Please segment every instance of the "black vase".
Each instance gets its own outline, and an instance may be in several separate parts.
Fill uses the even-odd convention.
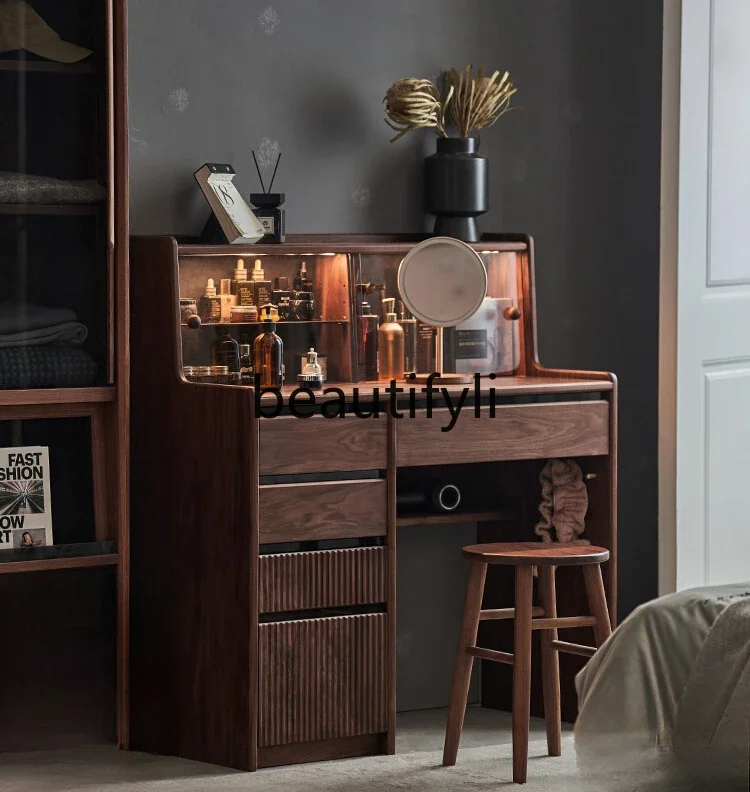
[[[476,218],[486,212],[489,206],[488,185],[488,159],[476,153],[477,143],[476,138],[437,138],[437,152],[425,159],[425,211],[436,216],[434,231],[435,236],[449,236],[468,242],[480,241]]]

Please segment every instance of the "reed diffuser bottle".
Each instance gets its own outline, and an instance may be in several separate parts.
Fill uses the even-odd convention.
[[[275,333],[276,325],[272,317],[271,304],[263,307],[261,324],[263,330],[254,340],[254,371],[257,385],[264,388],[280,388],[283,383],[283,343],[281,338]]]
[[[386,298],[382,301],[386,320],[378,329],[378,366],[379,372],[378,376],[380,380],[402,380],[404,376],[404,331],[402,327],[397,321],[395,310],[395,298]]]

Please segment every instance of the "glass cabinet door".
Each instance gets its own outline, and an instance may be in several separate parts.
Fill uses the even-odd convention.
[[[0,53],[0,282],[0,389],[68,388],[107,384],[113,379],[109,324],[112,311],[111,272],[107,243],[108,150],[105,3],[82,0],[32,0],[28,3],[6,4],[0,11],[0,28],[11,31],[10,43],[27,41],[31,45],[41,32],[52,30],[62,38],[49,49],[37,47]]]
[[[220,361],[216,357],[217,341],[228,334],[241,346],[249,345],[251,356],[254,339],[262,332],[261,322],[264,306],[272,306],[276,326],[275,331],[283,343],[284,385],[296,386],[309,349],[316,350],[326,383],[350,383],[355,379],[351,330],[350,259],[347,254],[330,253],[321,255],[273,254],[255,254],[250,256],[210,255],[182,256],[179,262],[179,288],[183,367],[202,369]]]
[[[405,352],[405,373],[428,374],[438,370],[446,373],[469,374],[514,374],[520,363],[520,287],[515,253],[488,250],[479,252],[487,271],[487,293],[479,309],[472,317],[453,328],[444,328],[442,367],[436,359],[436,328],[417,320],[406,310],[398,290],[398,269],[404,255],[388,253],[356,254],[353,258],[354,267],[353,288],[357,312],[355,327],[357,350],[357,377],[360,382],[372,378],[372,347],[367,345],[367,336],[373,326],[386,321],[384,301],[394,297],[397,320],[404,330]]]

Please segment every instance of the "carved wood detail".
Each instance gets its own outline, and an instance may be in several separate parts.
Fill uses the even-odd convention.
[[[387,665],[387,614],[368,614],[361,615],[260,624],[259,631],[260,704],[258,742],[259,747],[380,733],[386,732],[388,726]]]
[[[260,613],[304,610],[336,606],[344,606],[383,603],[387,598],[386,586],[387,578],[387,549],[383,547],[372,547],[265,555],[260,557]]]

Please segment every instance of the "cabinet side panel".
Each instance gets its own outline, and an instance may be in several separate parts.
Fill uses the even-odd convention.
[[[173,755],[249,770],[253,762],[252,727],[252,653],[254,649],[255,590],[253,541],[257,542],[257,471],[253,466],[253,389],[183,383],[177,379],[176,249],[172,240],[134,241],[132,268],[132,315],[131,570],[131,665],[132,749]]]

